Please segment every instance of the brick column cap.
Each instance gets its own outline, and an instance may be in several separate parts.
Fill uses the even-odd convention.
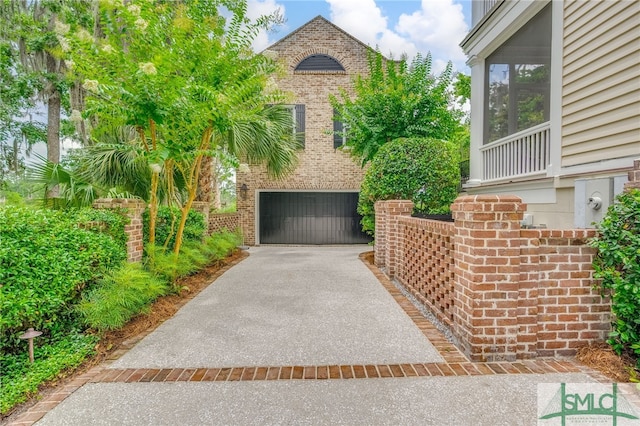
[[[498,195],[480,194],[478,195],[470,195],[460,196],[454,201],[454,205],[464,203],[484,203],[491,202],[489,203],[502,202],[514,202],[521,203],[522,199],[515,195]]]
[[[414,203],[410,200],[396,199],[393,199],[389,200],[379,200],[374,203],[374,205],[391,204],[391,203],[396,204],[401,204],[403,205],[408,204],[412,204]]]

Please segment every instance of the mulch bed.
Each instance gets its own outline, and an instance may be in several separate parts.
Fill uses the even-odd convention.
[[[579,349],[576,355],[576,359],[588,366],[599,371],[616,382],[629,382],[633,377],[631,373],[634,371],[635,361],[631,356],[627,354],[619,355],[614,352],[610,345],[604,342],[600,342]],[[636,371],[634,374],[637,374],[636,379],[640,377],[640,372]]]

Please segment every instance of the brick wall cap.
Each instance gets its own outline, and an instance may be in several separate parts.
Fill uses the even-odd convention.
[[[510,202],[521,203],[522,199],[515,195],[499,195],[481,194],[476,195],[459,196],[453,203],[462,203],[485,202],[489,202],[493,203],[498,202]]]
[[[210,215],[210,219],[213,219],[217,217],[226,217],[239,216],[239,212],[227,212],[225,213],[211,213]]]
[[[413,202],[409,200],[395,199],[391,199],[393,200],[387,200],[377,201],[376,203],[395,204],[413,204]]]
[[[132,198],[101,198],[94,200],[92,206],[119,205],[147,206],[144,200]]]

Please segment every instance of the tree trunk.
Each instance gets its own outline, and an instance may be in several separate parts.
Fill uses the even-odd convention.
[[[56,90],[48,97],[47,107],[48,111],[47,124],[47,160],[57,165],[60,161],[60,122],[61,104],[60,93]]]
[[[158,211],[158,203],[157,194],[159,179],[159,173],[153,171],[151,178],[151,184],[149,206],[149,230],[148,241],[150,245],[154,245],[155,243],[156,223]]]
[[[178,256],[182,243],[184,231],[188,214],[191,209],[193,202],[196,198],[198,193],[198,187],[201,181],[201,173],[203,170],[203,165],[208,157],[209,156],[198,155],[195,159],[195,163],[191,169],[185,181],[188,193],[188,197],[186,202],[181,209],[182,212],[180,221],[175,240],[174,253]],[[209,142],[211,138],[212,130],[211,128],[207,128],[203,134],[201,141],[200,150],[205,151],[209,146]],[[212,167],[208,167],[209,171]]]
[[[218,210],[221,208],[221,204],[220,189],[218,185],[218,178],[217,174],[218,168],[218,161],[216,157],[207,156],[202,158],[202,162],[198,187],[198,192],[196,201],[206,202],[211,208]]]
[[[212,185],[212,194],[211,207],[216,210],[219,210],[221,207],[221,201],[220,188],[218,182],[218,169],[217,165],[218,161],[215,157],[213,161],[211,185]]]
[[[47,81],[47,95],[47,158],[50,163],[57,164],[60,162],[60,125],[61,103],[61,95],[58,89],[52,81]],[[53,75],[59,71],[58,66],[57,59],[47,52],[45,53],[46,61],[46,68],[47,72]],[[59,194],[59,186],[49,188],[45,198],[57,198]]]
[[[201,167],[198,185],[197,201],[205,202],[210,205],[214,198],[213,193],[213,187],[214,165],[213,159],[211,156],[207,156],[202,158]]]

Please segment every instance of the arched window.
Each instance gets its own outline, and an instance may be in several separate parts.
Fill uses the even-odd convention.
[[[345,71],[344,67],[340,63],[339,61],[332,57],[328,55],[322,54],[315,54],[309,56],[304,59],[296,66],[295,71]]]

